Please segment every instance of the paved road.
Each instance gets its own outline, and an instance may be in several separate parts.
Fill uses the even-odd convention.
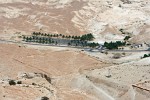
[[[74,48],[82,49],[86,49],[88,48],[78,47],[65,45],[58,45],[50,44],[46,44],[34,43],[24,42],[20,42],[8,40],[4,40],[0,39],[0,43],[7,43],[20,44],[32,45],[43,46],[50,46],[57,47],[61,47]]]
[[[108,50],[108,52],[150,52],[150,50]]]
[[[34,43],[20,42],[8,40],[4,40],[0,39],[0,43],[9,43],[20,44],[33,45],[43,46],[47,46],[60,47],[74,48],[80,49],[85,51],[94,52],[101,52],[101,50],[95,49],[91,50],[91,48],[85,47],[87,48],[80,47],[76,47],[64,45],[59,45],[45,44]],[[107,50],[107,52],[150,52],[150,49],[146,50]]]

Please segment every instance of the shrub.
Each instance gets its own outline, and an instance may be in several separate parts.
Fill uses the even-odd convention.
[[[16,82],[14,80],[10,80],[9,83],[9,85],[16,85]]]
[[[115,53],[117,54],[114,54],[113,58],[115,59],[119,59],[121,56],[121,54],[119,53]]]
[[[106,56],[108,53],[109,52],[105,52]]]
[[[150,54],[144,54],[143,58],[142,56],[141,59],[144,58],[150,57]]]
[[[18,81],[17,84],[22,84],[22,81]]]
[[[40,99],[42,100],[49,100],[49,98],[45,96]]]
[[[123,39],[126,40],[128,40],[132,37],[128,36],[127,36]]]
[[[124,53],[123,51],[122,55],[126,55],[125,51]]]
[[[34,83],[32,83],[32,85],[37,85]]]

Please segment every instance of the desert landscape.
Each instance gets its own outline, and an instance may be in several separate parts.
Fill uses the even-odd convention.
[[[0,0],[0,100],[150,100],[150,0]]]

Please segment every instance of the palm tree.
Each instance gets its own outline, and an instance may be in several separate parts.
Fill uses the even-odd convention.
[[[32,40],[31,36],[30,38],[29,36],[29,42],[33,41]]]
[[[39,38],[39,43],[42,43],[42,38]]]
[[[56,38],[57,37],[60,35],[56,34]]]
[[[65,38],[65,35],[62,35],[62,38]]]
[[[40,31],[38,34],[38,35],[42,35]]]
[[[27,39],[26,38],[23,34],[23,40]]]
[[[36,32],[31,33],[34,35],[36,35]]]
[[[70,39],[71,37],[69,34],[68,38]]]
[[[72,39],[76,38],[74,37],[76,36],[72,36]]]
[[[48,37],[50,37],[50,34],[47,34]]]
[[[76,37],[75,35],[74,39],[78,39],[77,35]]]
[[[49,40],[49,43],[51,43],[51,39],[49,38],[48,42]]]
[[[28,36],[27,38],[26,36],[26,42],[30,41],[29,40]]]
[[[47,36],[46,32],[44,35],[45,36]]]

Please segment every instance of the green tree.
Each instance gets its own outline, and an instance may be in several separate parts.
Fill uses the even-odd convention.
[[[76,36],[72,36],[72,39],[76,38],[74,37]]]
[[[144,54],[143,58],[146,58],[150,56],[146,54]]]
[[[94,43],[89,43],[88,45],[89,47],[94,48],[100,45],[97,43],[92,42]]]
[[[86,34],[81,36],[80,39],[80,40],[85,41],[85,40],[90,41],[94,39],[94,36],[90,33],[91,34]]]
[[[62,38],[65,38],[65,35],[62,35]]]

